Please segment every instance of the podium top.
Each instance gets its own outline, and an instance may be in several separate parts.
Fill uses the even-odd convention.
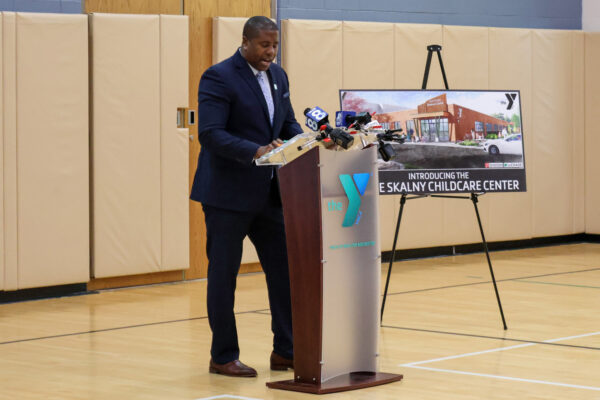
[[[301,147],[311,140],[315,137],[309,133],[303,133],[293,137],[292,139],[286,141],[280,146],[274,149],[255,160],[256,165],[262,166],[275,165],[284,165],[288,162],[291,161],[310,149],[308,146],[305,151],[297,149]]]
[[[352,151],[361,150],[377,142],[377,135],[373,133],[360,131],[356,131],[351,133],[355,138],[353,145],[347,149],[343,149],[326,139],[322,140],[319,139],[319,134],[310,132],[297,135],[292,138],[279,147],[274,149],[255,160],[256,165],[263,166],[284,165],[294,160],[314,147],[319,146],[332,151]]]

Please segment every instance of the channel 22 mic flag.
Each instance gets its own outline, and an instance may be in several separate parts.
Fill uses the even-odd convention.
[[[384,130],[400,130],[405,139],[403,143],[391,143],[396,154],[388,161],[378,160],[380,194],[409,194],[519,192],[526,192],[526,181],[520,95],[518,90],[475,91],[435,90],[340,90],[341,111],[370,112]]]

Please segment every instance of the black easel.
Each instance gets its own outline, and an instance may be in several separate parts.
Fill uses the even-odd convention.
[[[410,197],[405,193],[403,193],[400,200],[400,208],[397,222],[395,232],[391,257],[389,264],[380,317],[380,323],[382,323],[389,284],[393,263],[395,258],[395,254],[400,225],[404,207],[406,200],[428,197],[458,199],[470,199],[473,203],[477,219],[488,264],[503,324],[504,330],[507,330],[507,327],[495,278],[489,254],[488,247],[485,237],[477,205],[479,196],[486,193],[471,193],[469,197],[465,196],[457,196],[429,194],[415,195]],[[442,48],[438,45],[427,45],[428,54],[422,86],[422,90],[426,90],[432,55],[434,51],[437,53],[446,90],[449,89],[443,64],[440,52]]]
[[[441,56],[441,51],[442,47],[436,44],[427,46],[428,53],[426,65],[424,75],[422,86],[422,90],[425,90],[427,86],[428,77],[431,63],[432,55],[434,51],[437,53],[438,58],[441,69],[443,79],[446,90],[450,89],[449,88]]]

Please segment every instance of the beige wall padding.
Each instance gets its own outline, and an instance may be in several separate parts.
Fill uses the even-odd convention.
[[[342,49],[342,83],[345,88],[354,89],[387,89],[395,80],[394,74],[395,70],[393,61],[394,47],[394,24],[388,24],[365,22],[343,22]],[[336,110],[339,109],[339,101]]]
[[[572,193],[574,189],[572,176],[573,164],[572,148],[573,140],[572,123],[573,113],[571,108],[572,96],[572,60],[570,56],[572,52],[572,31],[547,31],[533,32],[532,74],[533,96],[532,102],[533,106],[532,115],[533,129],[529,136],[534,145],[527,166],[532,169],[533,175],[531,191],[533,196],[533,237],[559,235],[573,233],[573,208]]]
[[[571,191],[572,205],[572,232],[585,232],[585,160],[582,156],[582,151],[585,147],[585,54],[584,50],[585,44],[584,40],[585,38],[584,33],[575,31],[571,34],[572,44],[572,54],[571,52],[572,66],[571,74],[572,82],[572,97],[571,101],[572,119],[571,131],[572,133],[571,154],[573,167],[571,171],[572,187]]]
[[[291,100],[297,119],[304,128],[309,129],[304,126],[305,119],[303,112],[305,108],[319,106],[331,114],[340,107],[338,90],[343,87],[342,74],[343,70],[342,45],[342,21],[288,20],[283,20],[281,28],[282,44],[281,60],[290,81]]]
[[[488,85],[489,74],[488,59],[489,55],[488,48],[488,34],[489,28],[477,27],[443,26],[443,45],[442,56],[448,80],[448,84],[451,89],[486,89]],[[437,61],[432,58],[432,62]]]
[[[600,33],[585,33],[585,149],[584,153],[585,157],[585,228],[587,233],[594,234],[600,234],[600,213],[599,209],[600,201],[600,137],[599,133],[600,121],[600,113],[598,109],[600,105],[600,99],[598,95],[600,91],[600,77],[598,73],[600,69]]]
[[[91,32],[93,189],[93,273],[95,278],[162,271],[168,269],[184,269],[189,267],[189,244],[183,238],[188,233],[187,190],[183,192],[182,183],[187,181],[187,133],[176,128],[176,108],[187,105],[187,70],[176,64],[175,57],[187,66],[187,21],[183,28],[179,23],[188,17],[160,17],[156,15],[92,14],[90,18]],[[173,58],[161,62],[161,56]]]
[[[161,258],[160,127],[160,89],[159,16],[92,14],[90,18],[91,28],[92,113],[93,185],[93,263],[94,278],[160,271]]]
[[[427,55],[426,47],[431,44],[442,44],[443,31],[441,25],[415,24],[394,24],[395,44],[393,56],[395,71],[394,75],[395,79],[393,88],[398,89],[420,89],[422,84],[424,69],[426,63]],[[440,67],[436,57],[431,64],[427,88],[432,89],[437,89],[444,88],[443,80]],[[379,61],[392,62],[391,54],[383,58]]]
[[[3,171],[4,206],[4,290],[16,290],[18,285],[17,238],[17,174],[16,101],[16,13],[2,12],[3,44],[3,141],[4,158]]]
[[[531,238],[533,222],[532,215],[532,188],[533,170],[530,156],[534,144],[533,140],[527,140],[527,133],[532,131],[531,115],[532,106],[531,61],[532,47],[531,30],[521,29],[490,28],[489,33],[490,48],[495,50],[489,52],[489,89],[493,90],[512,89],[519,89],[521,94],[521,109],[523,117],[523,130],[526,136],[525,145],[525,157],[528,191],[524,193],[497,193],[484,197],[491,211],[484,217],[485,231],[491,240],[511,240],[515,238]]]
[[[4,189],[5,289],[10,290],[89,281],[88,91],[87,17],[82,15],[3,13],[3,49]]]
[[[245,17],[214,17],[212,22],[213,38],[213,46],[212,63],[215,64],[224,60],[232,56],[237,49],[241,46],[244,23],[249,19]]]
[[[590,226],[595,217],[590,214],[590,200],[598,200],[599,189],[590,182],[591,172],[596,165],[586,157],[585,165],[581,156],[584,146],[583,105],[590,109],[591,96],[588,89],[584,100],[584,86],[590,87],[584,76],[584,52],[588,78],[592,59],[589,48],[593,40],[586,35],[585,51],[582,32],[427,25],[291,20],[283,20],[282,25],[282,62],[290,78],[293,104],[300,121],[303,108],[319,105],[332,114],[339,108],[338,89],[374,88],[419,89],[422,82],[428,44],[439,44],[443,46],[442,54],[450,89],[519,89],[521,93],[528,189],[526,193],[493,193],[480,198],[479,207],[487,240],[510,240],[579,233]],[[472,205],[469,201],[426,199],[406,203],[400,235],[399,248],[425,247],[477,242],[481,240]],[[381,223],[382,251],[391,249],[395,222],[399,208],[398,197],[381,196]],[[428,88],[442,88],[443,84],[437,58],[434,53]],[[585,147],[588,153],[594,151],[590,144],[590,116],[587,112]]]
[[[176,111],[178,107],[187,107],[189,96],[188,82],[189,66],[188,18],[183,16],[160,15],[161,57],[161,147],[162,245],[161,262],[162,270],[189,269],[189,205],[188,199],[189,171],[189,153],[188,148],[189,132],[187,128],[178,129],[176,123]]]
[[[2,13],[0,13],[0,165],[1,169],[0,174],[0,291],[4,289],[4,275],[5,271],[4,266],[4,258],[5,254],[4,245],[4,171],[4,145],[3,147],[4,137],[3,133],[4,129],[3,106],[3,95],[4,93],[3,86],[3,20]]]
[[[235,17],[215,17],[213,20],[213,52],[212,59],[213,65],[233,55],[236,50],[240,47],[242,40],[242,31],[247,18]]]

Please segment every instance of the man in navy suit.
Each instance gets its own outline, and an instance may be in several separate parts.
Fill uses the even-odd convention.
[[[252,161],[303,131],[296,120],[290,101],[288,79],[284,70],[272,62],[276,56],[279,42],[277,25],[267,17],[251,17],[244,26],[242,44],[232,57],[209,68],[202,76],[198,92],[198,132],[201,149],[190,199],[202,202],[207,232],[208,277],[207,304],[209,321],[212,332],[211,356],[209,372],[233,376],[256,376],[256,370],[239,361],[239,350],[234,311],[234,293],[241,260],[243,239],[248,235],[256,249],[266,277],[274,338],[270,362],[272,369],[285,370],[293,367],[292,360],[293,356],[290,291],[284,224],[276,172],[273,167],[258,167]]]

